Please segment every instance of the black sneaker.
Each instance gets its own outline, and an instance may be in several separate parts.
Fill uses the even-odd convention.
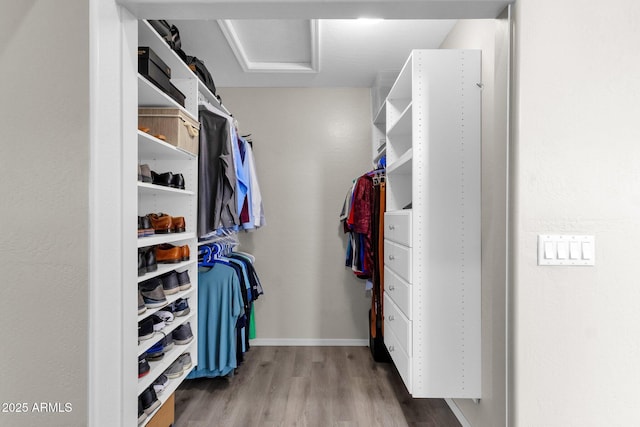
[[[153,387],[154,386],[150,386],[141,393],[140,398],[142,402],[143,409],[146,414],[149,415],[160,406],[160,402],[157,398],[157,396]]]
[[[189,322],[181,325],[176,328],[173,332],[173,340],[175,344],[180,345],[185,345],[189,343],[193,340],[193,336]]]
[[[167,376],[163,374],[161,374],[152,384],[153,387],[157,395],[160,395],[165,389],[168,384],[169,380]]]
[[[190,313],[190,309],[188,304],[188,300],[186,299],[179,298],[173,303],[171,308],[174,315],[174,316],[178,317],[182,317],[187,315]]]
[[[138,399],[138,425],[142,424],[146,419],[148,416],[144,411],[144,410],[141,398],[139,396]]]
[[[154,329],[154,321],[150,318],[146,318],[138,323],[138,340],[146,340],[152,338],[155,332]]]

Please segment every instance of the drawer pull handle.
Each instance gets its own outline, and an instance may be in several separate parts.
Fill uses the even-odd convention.
[[[389,230],[394,230],[395,228],[395,226],[394,225],[390,225],[388,226]]]
[[[389,288],[390,291],[394,291],[395,290],[395,286],[394,285],[390,285]]]
[[[394,255],[390,255],[388,256],[389,260],[393,261],[395,258],[395,256]]]
[[[394,320],[394,316],[393,315],[389,315],[388,318],[389,321],[393,321]]]
[[[393,345],[389,346],[389,351],[392,352],[395,350]]]

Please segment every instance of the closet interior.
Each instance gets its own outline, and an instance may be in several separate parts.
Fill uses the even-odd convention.
[[[416,398],[481,398],[480,302],[480,125],[482,81],[480,51],[462,50],[415,49],[397,71],[379,73],[371,89],[372,111],[369,124],[367,169],[349,171],[356,177],[348,188],[341,211],[334,209],[345,251],[344,266],[366,285],[369,310],[364,328],[374,361],[393,363],[409,393]],[[138,74],[138,254],[139,264],[138,347],[139,378],[137,385],[139,425],[161,425],[172,416],[173,394],[185,380],[204,377],[233,376],[256,335],[255,301],[275,284],[261,281],[258,275],[260,260],[250,253],[254,237],[265,224],[265,209],[276,217],[278,212],[261,193],[257,172],[270,173],[260,167],[261,157],[254,151],[243,122],[207,82],[197,68],[147,20],[138,21],[138,55],[147,67]],[[177,288],[170,288],[175,275],[179,279]],[[153,331],[142,334],[149,323]]]

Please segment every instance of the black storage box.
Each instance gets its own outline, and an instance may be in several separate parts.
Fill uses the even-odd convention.
[[[170,96],[183,107],[185,106],[185,95],[176,87],[171,83],[170,84],[170,89],[169,96]]]
[[[171,70],[152,50],[147,47],[138,47],[138,72],[159,88],[165,93],[170,94],[171,90],[171,85],[170,80]]]

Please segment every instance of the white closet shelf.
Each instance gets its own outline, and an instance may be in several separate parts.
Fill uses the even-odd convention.
[[[173,194],[180,194],[190,196],[196,195],[193,191],[177,189],[175,188],[157,185],[149,183],[138,182],[138,189],[140,193],[145,194],[155,195],[166,194],[170,193]]]
[[[151,361],[149,364],[151,369],[149,373],[143,377],[138,379],[138,385],[137,387],[138,395],[141,393],[152,384],[154,380],[158,378],[178,357],[184,353],[193,351],[195,340],[195,336],[193,341],[186,345],[180,345],[174,344],[173,348],[167,352],[161,360],[156,362]],[[193,352],[191,355],[193,361],[195,361]]]
[[[172,303],[177,300],[181,298],[186,299],[190,298],[193,294],[196,289],[192,286],[191,288],[184,291],[181,291],[175,294],[166,296],[167,301],[167,305]],[[143,313],[138,316],[138,322],[150,316],[165,307],[166,306],[151,309],[149,308]]]
[[[186,261],[174,264],[158,264],[158,268],[155,272],[147,273],[142,276],[138,276],[138,283],[142,282],[149,279],[156,277],[169,272],[173,270],[180,270],[190,266],[191,265],[196,263],[196,260],[189,260],[191,261]]]
[[[137,247],[139,248],[157,245],[165,243],[173,243],[193,239],[197,236],[195,232],[183,232],[181,233],[177,233],[159,234],[151,236],[138,238]]]
[[[412,55],[410,55],[403,66],[387,97],[387,101],[394,103],[395,100],[402,99],[412,99],[412,84],[413,66]]]
[[[138,130],[138,156],[140,160],[172,159],[181,158],[187,160],[195,160],[197,156],[157,138],[145,132]]]
[[[398,174],[412,174],[413,147],[404,153],[400,158],[389,165],[387,165],[386,173],[389,174],[393,173]]]
[[[373,121],[374,125],[384,125],[386,122],[386,102],[383,102],[376,115]]]
[[[145,340],[141,341],[138,345],[138,356],[139,356],[146,352],[150,348],[163,338],[174,330],[181,325],[186,323],[190,321],[194,321],[194,314],[190,313],[189,315],[175,318],[174,321],[167,325],[163,330],[156,332],[152,338]]]
[[[197,121],[198,119],[192,114],[168,95],[158,88],[144,77],[138,73],[138,97],[139,107],[144,108],[175,108],[179,109],[192,118]]]
[[[228,109],[223,105],[221,103],[218,99],[202,81],[197,77],[198,86],[198,90],[201,95],[209,102],[230,116],[231,114]]]
[[[400,114],[396,121],[393,123],[391,123],[387,131],[387,136],[390,138],[397,137],[401,135],[410,135],[412,134],[412,103],[409,103],[406,107]],[[411,137],[409,136],[409,140]]]

